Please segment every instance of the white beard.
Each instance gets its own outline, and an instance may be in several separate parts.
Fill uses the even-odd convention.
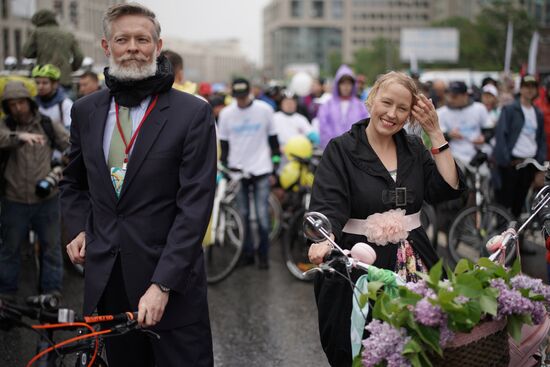
[[[152,62],[144,65],[142,64],[140,65],[134,62],[130,63],[129,66],[124,66],[116,61],[111,53],[109,57],[109,74],[113,77],[122,81],[137,80],[142,80],[155,75],[157,70],[157,65],[156,58],[152,58]],[[156,55],[156,47],[154,52]]]

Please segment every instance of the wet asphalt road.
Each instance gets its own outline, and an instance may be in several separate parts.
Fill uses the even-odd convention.
[[[318,338],[317,315],[314,300],[312,284],[298,281],[290,275],[281,259],[279,245],[273,245],[270,269],[266,271],[253,266],[236,269],[226,280],[209,288],[209,306],[213,338],[215,367],[256,366],[318,366],[323,367],[327,366]],[[13,329],[8,333],[0,330],[0,367],[24,366],[35,353],[36,338],[32,331],[20,329]],[[64,296],[64,305],[80,311],[82,296],[82,279],[70,269],[65,274]],[[20,295],[25,296],[33,294],[34,280],[32,262],[28,259],[23,263],[27,270],[22,278]],[[66,358],[65,366],[72,366],[71,359]],[[69,332],[59,335],[69,337]]]
[[[219,284],[209,287],[209,302],[214,348],[215,367],[260,366],[264,367],[277,366],[301,367],[316,366],[324,367],[328,366],[318,340],[318,330],[312,284],[298,281],[290,275],[281,259],[279,245],[273,245],[269,271],[260,270],[255,267],[238,268],[225,280]],[[36,343],[36,336],[29,330],[16,329],[9,332],[0,331],[0,367],[24,366],[33,355]],[[81,306],[82,292],[82,279],[69,269],[65,276],[64,305],[79,310]],[[546,280],[545,249],[540,243],[533,246],[536,250],[536,254],[522,257],[524,272]],[[23,262],[26,270],[22,278],[20,295],[24,297],[33,293],[34,281],[32,262],[28,259]],[[444,246],[440,246],[439,253],[445,257],[446,250]],[[71,359],[66,358],[65,366],[72,366]],[[66,333],[59,336],[72,336]]]

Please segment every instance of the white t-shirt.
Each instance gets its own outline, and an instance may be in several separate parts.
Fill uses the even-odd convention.
[[[302,135],[306,136],[314,130],[312,126],[305,117],[298,113],[295,113],[291,115],[286,114],[282,111],[275,113],[274,118],[275,129],[278,137],[279,145],[284,146],[289,139],[297,135]]]
[[[482,104],[478,102],[474,102],[470,105],[461,109],[451,109],[446,106],[437,109],[440,127],[444,133],[448,133],[457,128],[464,139],[452,139],[449,143],[451,151],[454,157],[468,164],[476,153],[475,147],[472,141],[481,135],[481,128],[487,124],[489,117],[486,107]]]
[[[536,133],[537,129],[537,123],[535,109],[531,106],[532,107],[527,107],[521,106],[524,117],[525,122],[518,139],[512,151],[512,155],[519,158],[531,158],[535,156],[537,151]]]
[[[229,150],[228,163],[230,167],[242,169],[247,173],[257,176],[273,172],[273,167],[271,157],[271,152],[268,141],[268,137],[276,134],[273,118],[274,113],[272,108],[266,103],[254,100],[248,108],[240,109],[236,103],[228,106],[221,111],[219,118],[219,139],[229,142]]]
[[[61,107],[63,114],[63,121],[61,121],[61,116],[59,107],[58,103],[48,108],[46,108],[39,106],[39,112],[44,115],[49,117],[53,121],[55,121],[63,124],[68,131],[70,129],[71,121],[71,110],[73,103],[69,98],[65,98],[61,103]]]

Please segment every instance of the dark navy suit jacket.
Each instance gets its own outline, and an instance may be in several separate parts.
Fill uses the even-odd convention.
[[[209,221],[215,189],[216,161],[215,125],[210,105],[194,96],[173,89],[160,95],[156,106],[141,128],[129,161],[120,197],[116,198],[103,150],[104,131],[111,98],[108,90],[98,91],[74,103],[72,114],[70,162],[65,171],[61,185],[61,202],[63,217],[71,239],[84,230],[86,234],[84,313],[91,314],[95,309],[109,278],[116,257],[120,256],[126,291],[131,306],[136,310],[140,299],[152,282],[158,282],[172,289],[168,303],[158,329],[170,329],[193,323],[207,316],[207,290],[201,242]]]

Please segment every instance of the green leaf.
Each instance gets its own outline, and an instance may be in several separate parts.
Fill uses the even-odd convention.
[[[464,273],[456,276],[456,284],[455,289],[461,294],[467,297],[472,298],[478,298],[481,294],[481,290],[483,289],[481,281],[471,274]]]
[[[469,260],[464,258],[464,259],[459,260],[459,261],[456,266],[454,272],[456,275],[461,274],[469,270],[473,269],[473,265]]]
[[[368,283],[368,295],[370,299],[376,300],[378,297],[380,288],[383,287],[384,283],[380,281],[373,281]]]
[[[442,272],[442,259],[440,259],[429,271],[429,273],[430,283],[435,286],[437,286],[441,278]]]
[[[362,308],[366,305],[366,304],[368,301],[368,294],[360,294],[358,302],[361,309]]]
[[[510,278],[520,273],[521,271],[521,263],[519,258],[516,258],[512,267],[509,273]]]
[[[451,283],[454,283],[456,278],[454,273],[448,265],[446,263],[445,267],[445,271],[448,279]]]
[[[485,257],[481,257],[477,262],[477,265],[489,269],[496,269],[498,265],[494,262]]]
[[[352,364],[352,367],[362,367],[362,357],[361,353],[355,357]]]
[[[508,333],[512,336],[515,341],[519,343],[521,340],[521,330],[523,323],[520,318],[515,316],[516,315],[510,315],[512,316],[508,316],[507,323],[507,329]]]
[[[425,344],[429,347],[435,352],[440,355],[442,355],[442,350],[439,344],[439,339],[440,335],[439,330],[419,324],[413,320],[411,318],[408,323],[408,327],[416,332],[418,336],[422,341]]]
[[[422,296],[416,293],[411,291],[404,287],[400,287],[399,290],[399,303],[404,306],[405,305],[415,305],[418,301],[422,299]]]
[[[496,316],[497,312],[497,299],[486,294],[482,294],[479,300],[481,309],[484,312],[491,315]]]

